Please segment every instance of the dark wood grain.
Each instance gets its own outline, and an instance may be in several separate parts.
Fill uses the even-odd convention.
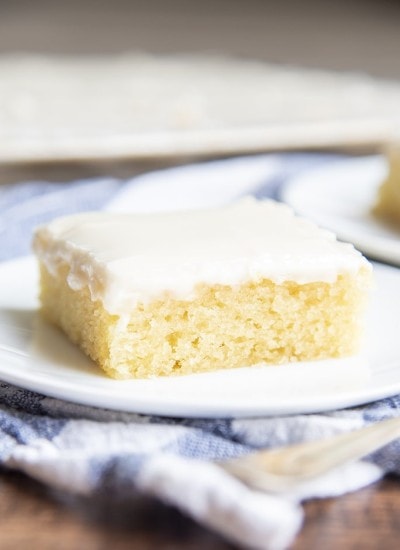
[[[123,505],[95,499],[73,498],[49,489],[20,473],[0,473],[0,550],[36,549],[45,550],[49,549],[66,550],[80,549],[91,550],[122,550],[134,548],[140,550],[158,549],[162,550],[177,549],[199,550],[206,548],[212,550],[228,550],[234,548],[216,535],[201,527],[175,510],[151,499],[139,498],[131,500]]]
[[[399,548],[400,524],[398,515],[400,508],[400,481],[396,478],[388,478],[382,481],[362,490],[339,498],[311,501],[305,505],[306,515],[305,526],[291,550],[308,550],[312,549],[335,550],[358,550],[395,549]]]
[[[0,476],[0,550],[37,549],[49,549],[68,550],[78,548],[89,550],[124,550],[130,548],[137,550],[203,549],[218,550],[234,550],[234,546],[172,509],[152,500],[139,499],[122,508],[113,509],[112,504],[90,500],[67,498],[20,474],[3,472]],[[400,485],[396,478],[389,478],[370,487],[339,498],[311,501],[305,505],[306,518],[304,527],[291,550],[321,549],[326,550],[374,550],[378,548],[389,550],[398,548],[400,537],[400,523],[397,518],[400,507]]]

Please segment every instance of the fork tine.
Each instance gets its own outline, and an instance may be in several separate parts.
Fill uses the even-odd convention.
[[[381,447],[400,436],[400,418],[394,418],[376,423],[370,426],[323,440],[294,445],[274,450],[262,450],[243,457],[219,464],[224,468],[243,481],[253,485],[257,484],[257,476],[262,477],[257,485],[265,489],[276,490],[280,488],[284,489],[323,474],[334,468],[351,461],[357,460]]]

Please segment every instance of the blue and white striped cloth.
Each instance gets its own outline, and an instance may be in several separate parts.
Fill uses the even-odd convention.
[[[0,462],[4,467],[19,470],[53,487],[94,500],[104,493],[116,496],[115,507],[141,495],[154,497],[181,510],[188,515],[243,547],[278,550],[288,547],[302,525],[301,500],[316,497],[337,496],[372,483],[388,472],[400,475],[400,442],[394,442],[364,461],[349,465],[303,487],[299,492],[276,496],[247,489],[212,463],[216,459],[239,456],[261,447],[272,447],[320,438],[358,428],[381,419],[400,416],[400,395],[364,406],[330,413],[247,419],[181,419],[131,414],[73,404],[0,383]],[[225,160],[157,172],[156,182],[152,174],[145,174],[127,182],[104,179],[66,183],[26,182],[0,187],[0,260],[6,260],[29,253],[31,234],[34,226],[66,213],[105,208],[116,210],[122,205],[135,211],[222,203],[241,195],[251,193],[259,197],[277,197],[281,185],[293,175],[321,164],[333,162],[339,157],[328,155],[281,154]],[[160,191],[160,182],[165,176],[165,183]]]

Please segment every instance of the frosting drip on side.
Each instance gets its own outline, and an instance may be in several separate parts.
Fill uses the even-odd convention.
[[[138,302],[144,302],[166,292],[183,299],[190,298],[198,283],[210,284],[237,285],[249,280],[254,281],[265,278],[277,283],[292,281],[302,284],[319,281],[334,282],[340,274],[357,272],[361,267],[370,265],[352,245],[338,242],[333,233],[320,229],[309,221],[296,217],[288,206],[268,200],[258,201],[251,198],[246,198],[225,207],[211,210],[186,211],[150,214],[116,214],[93,212],[59,218],[37,230],[34,239],[34,250],[51,273],[56,273],[60,265],[68,265],[68,284],[76,290],[88,285],[93,300],[100,299],[109,313],[118,314],[128,313]]]

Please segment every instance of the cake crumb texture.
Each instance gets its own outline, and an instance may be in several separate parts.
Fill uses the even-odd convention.
[[[184,374],[247,366],[263,362],[272,364],[348,356],[358,352],[362,330],[362,319],[371,277],[370,269],[364,266],[355,274],[341,274],[334,283],[318,282],[303,284],[290,281],[279,284],[267,279],[242,284],[235,286],[198,284],[191,299],[176,299],[173,295],[165,293],[145,303],[139,303],[128,316],[113,315],[107,312],[100,301],[92,301],[87,287],[77,290],[71,289],[67,282],[68,265],[59,266],[57,274],[51,274],[41,262],[41,299],[43,315],[60,328],[112,377],[122,379]]]

